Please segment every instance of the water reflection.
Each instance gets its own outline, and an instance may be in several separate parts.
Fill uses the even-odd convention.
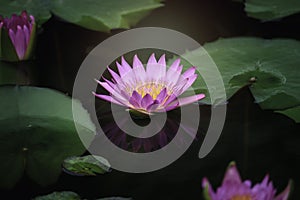
[[[110,104],[105,102],[101,102],[100,106],[97,106],[97,112],[98,120],[105,135],[98,133],[92,145],[99,145],[101,142],[101,138],[106,137],[114,144],[120,148],[127,151],[141,153],[145,153],[152,152],[158,150],[162,148],[171,142],[174,138],[179,129],[182,129],[186,134],[186,137],[181,137],[176,138],[175,144],[180,148],[185,145],[187,139],[185,138],[190,137],[195,138],[197,131],[195,128],[193,128],[187,124],[182,124],[180,116],[180,108],[169,112],[168,111],[166,119],[164,124],[159,119],[159,114],[151,115],[151,121],[149,117],[142,117],[134,115],[128,113],[129,111],[124,109],[124,107],[117,107],[114,111],[114,116],[116,111],[123,117],[117,123],[115,120],[111,110]],[[140,132],[134,134],[138,137],[133,136],[133,134],[126,131],[124,131],[124,127],[128,126],[130,121],[141,127]],[[151,122],[153,127],[154,125],[154,129],[147,126]]]

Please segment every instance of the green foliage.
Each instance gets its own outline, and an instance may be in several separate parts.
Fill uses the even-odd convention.
[[[102,31],[108,32],[109,30],[117,28],[128,28],[132,25],[136,24],[139,20],[152,10],[163,5],[154,0],[84,0],[86,1],[78,0],[31,0],[33,1],[22,0],[18,1],[4,0],[1,2],[0,15],[9,16],[13,13],[19,13],[23,10],[27,10],[31,14],[35,16],[39,25],[43,24],[45,22],[50,18],[52,13],[65,20],[91,30]]]
[[[110,171],[110,165],[107,160],[102,157],[98,156],[87,155],[89,156],[77,157],[71,157],[64,160],[63,165],[64,169],[69,173],[75,175],[79,175],[94,176],[98,174],[102,174],[106,173]]]
[[[296,123],[300,123],[300,106],[296,106],[298,107],[295,107],[288,109],[280,111],[278,111],[276,112],[284,114],[291,118],[295,120]]]
[[[250,89],[256,101],[264,109],[282,110],[294,107],[300,105],[300,85],[298,72],[300,64],[300,42],[294,40],[284,39],[278,39],[268,40],[256,38],[230,38],[228,39],[221,39],[204,45],[205,49],[216,64],[222,76],[227,96],[229,98],[243,87],[248,86]],[[211,79],[217,78],[211,70],[212,69],[211,62],[207,62],[207,56],[202,49],[198,49],[191,52],[187,52],[184,56],[188,61],[198,62],[198,66],[201,73],[209,74]],[[194,89],[200,91],[207,91],[207,88],[200,77],[194,84]],[[215,91],[216,96],[223,94],[218,94],[217,88]],[[205,101],[210,102],[207,98]],[[189,66],[185,66],[186,70]]]
[[[114,28],[128,28],[138,22],[139,18],[140,19],[151,10],[162,5],[152,0],[121,0],[123,1],[115,0],[90,0],[86,1],[78,0],[54,0],[53,13],[62,18],[73,23],[77,24],[89,29],[101,31],[108,31]]]
[[[81,200],[80,196],[77,194],[73,192],[67,191],[64,191],[60,192],[54,192],[50,194],[41,196],[39,196],[33,199],[34,200]],[[105,197],[107,198],[102,198],[96,200],[132,200],[132,198],[114,197]]]
[[[247,12],[248,16],[262,20],[272,20],[284,17],[300,12],[300,1],[298,0],[246,0],[245,3],[245,11]]]
[[[87,112],[77,100],[74,104],[73,108],[82,113],[81,118],[74,122],[72,114],[72,100],[65,95],[51,89],[21,86],[4,86],[0,88],[0,108],[2,111],[0,114],[0,125],[2,128],[0,135],[0,158],[2,161],[0,165],[0,187],[5,188],[12,188],[25,173],[33,180],[42,185],[47,185],[55,182],[61,171],[61,165],[63,160],[68,156],[81,155],[85,150],[77,134],[74,123],[86,131],[86,139],[91,141],[94,136],[95,128],[89,117]]]

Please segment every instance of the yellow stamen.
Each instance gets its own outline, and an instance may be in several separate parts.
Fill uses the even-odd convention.
[[[251,196],[249,195],[236,195],[232,197],[231,200],[252,200]]]
[[[150,94],[153,99],[156,99],[159,94],[163,89],[165,86],[162,84],[152,83],[148,83],[146,84],[145,84],[136,88],[136,92],[138,92],[143,98],[146,94]]]

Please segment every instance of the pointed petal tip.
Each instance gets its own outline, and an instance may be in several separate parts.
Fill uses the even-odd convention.
[[[269,174],[266,174],[261,183],[259,184],[261,185],[265,187],[266,187],[270,184],[272,184],[272,182],[269,182]]]
[[[290,196],[291,192],[293,189],[293,181],[291,180],[289,180],[289,182],[287,186],[284,190],[285,191],[283,191],[277,196],[276,196],[274,200],[288,200]]]
[[[200,100],[206,97],[206,95],[202,93],[203,94],[197,94],[198,100]]]
[[[179,65],[181,63],[181,59],[179,58],[178,58],[171,64],[175,64]]]
[[[122,64],[123,62],[127,62],[124,57],[125,56],[121,56],[121,60]]]
[[[238,170],[235,162],[231,162],[228,167],[225,173],[223,181],[223,184],[227,182],[232,182],[241,183],[242,181]]]
[[[21,13],[22,17],[23,15],[26,16],[28,15],[26,10],[23,10]]]
[[[13,35],[14,37],[15,33],[13,30],[14,29],[9,28],[8,32],[9,30],[9,35],[12,36]]]
[[[32,15],[29,16],[29,17],[31,21],[32,24],[36,23],[35,22],[35,17]]]
[[[96,78],[93,78],[95,79],[93,80],[99,84],[101,84],[101,81]]]
[[[160,60],[165,60],[166,55],[164,54],[163,53],[159,59]]]
[[[143,65],[139,58],[138,57],[137,53],[136,55],[135,53],[133,60],[133,68],[136,68],[134,69],[141,67],[143,67]]]
[[[238,172],[237,166],[235,161],[231,161],[233,162],[230,162],[227,168],[226,172],[232,171],[233,172]]]
[[[166,63],[165,54],[164,54],[159,58],[158,63],[159,64],[165,67],[166,65]]]
[[[205,188],[209,186],[209,182],[207,178],[205,176],[202,180],[202,188]]]
[[[177,70],[180,74],[183,68],[183,65],[179,65],[178,69]]]
[[[155,57],[155,53],[152,53],[148,60],[148,64],[156,64],[157,62],[156,58]]]
[[[236,162],[235,161],[231,161],[228,166],[229,167],[236,166]]]

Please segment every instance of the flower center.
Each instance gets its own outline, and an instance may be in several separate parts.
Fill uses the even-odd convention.
[[[236,195],[232,197],[231,200],[252,200],[251,196],[249,195]]]
[[[145,84],[136,88],[136,92],[137,92],[143,97],[147,94],[151,95],[154,100],[156,99],[159,94],[164,88],[165,86],[162,84],[152,83],[148,83],[146,84]]]

